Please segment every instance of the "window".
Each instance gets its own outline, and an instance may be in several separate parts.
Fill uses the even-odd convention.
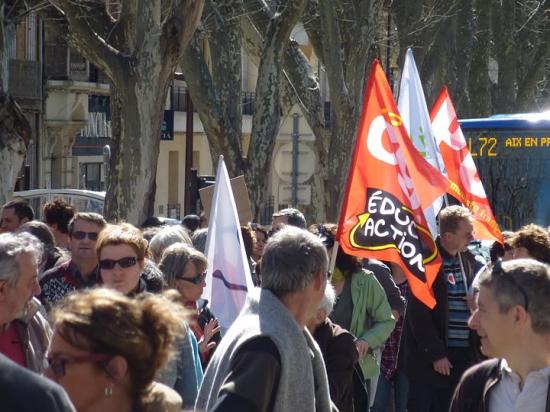
[[[81,163],[81,187],[84,189],[96,191],[100,191],[103,189],[101,179],[101,163]]]

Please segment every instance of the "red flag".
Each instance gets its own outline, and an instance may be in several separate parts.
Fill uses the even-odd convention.
[[[430,113],[433,132],[436,137],[441,154],[447,171],[447,175],[450,182],[450,193],[465,205],[474,215],[474,229],[476,239],[495,240],[502,243],[502,235],[489,204],[486,194],[467,144],[458,122],[456,113],[446,87],[443,87]]]
[[[389,85],[380,64],[374,61],[368,82],[345,196],[339,222],[337,238],[345,252],[352,255],[396,262],[404,269],[412,291],[417,298],[433,309],[436,304],[431,287],[439,271],[441,260],[435,243],[428,229],[422,209],[430,205],[448,189],[449,183],[441,173],[430,165],[414,147],[403,125]]]

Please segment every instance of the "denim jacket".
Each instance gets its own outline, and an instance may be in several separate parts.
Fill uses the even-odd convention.
[[[160,375],[159,381],[174,389],[182,398],[184,408],[193,408],[197,394],[203,378],[203,374],[197,341],[192,331],[186,327],[186,333],[176,341],[175,348],[176,355],[170,360]]]

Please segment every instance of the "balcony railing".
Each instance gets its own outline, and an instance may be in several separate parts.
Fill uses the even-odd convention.
[[[171,102],[171,110],[178,111],[187,112],[187,99],[186,101],[187,87],[172,87],[170,92]],[[255,92],[242,92],[241,97],[241,106],[242,114],[247,115],[254,115]],[[193,111],[196,112],[196,108],[194,106]]]
[[[36,61],[19,60],[9,59],[9,67],[8,90],[11,95],[16,98],[34,99],[37,100],[41,99],[42,92],[41,73],[41,66],[40,62]]]

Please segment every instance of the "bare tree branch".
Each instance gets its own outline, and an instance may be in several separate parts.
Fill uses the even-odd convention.
[[[93,62],[111,78],[123,72],[125,67],[124,60],[127,57],[124,52],[116,49],[110,44],[106,43],[91,26],[87,16],[87,9],[71,0],[57,0],[61,12],[67,20],[70,28],[68,35],[69,43],[85,57]],[[103,21],[100,27],[104,30]],[[95,21],[99,18],[96,16]]]

